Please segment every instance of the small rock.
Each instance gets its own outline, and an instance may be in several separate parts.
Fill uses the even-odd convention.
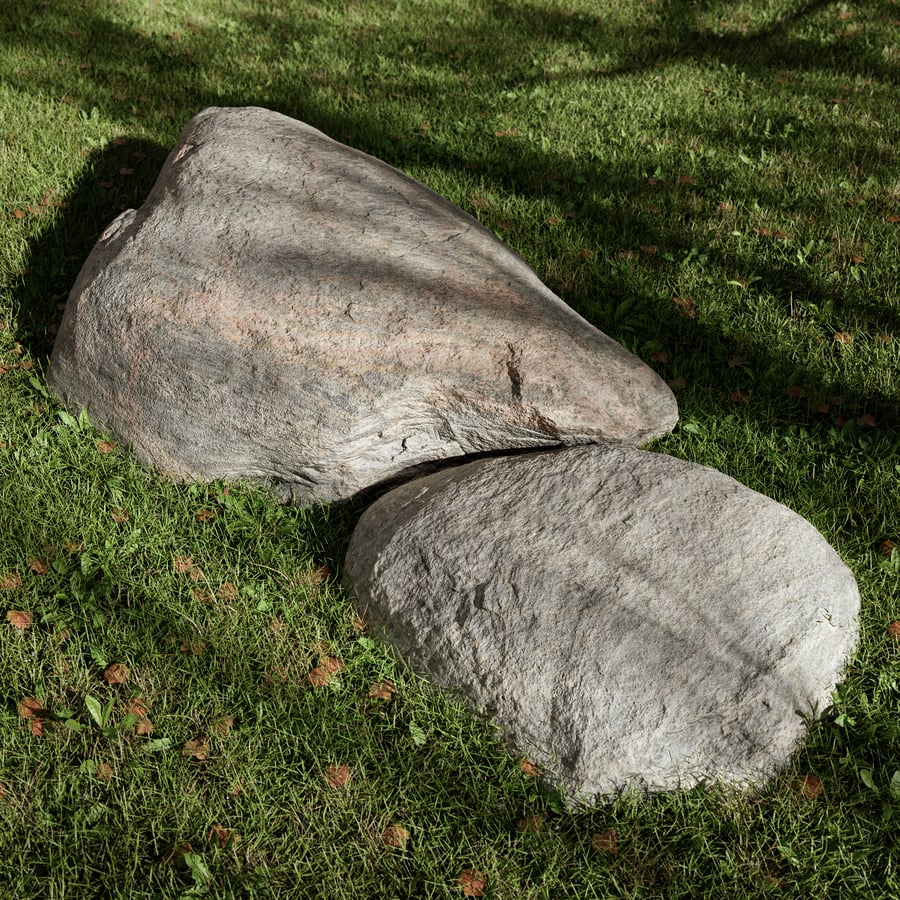
[[[674,789],[713,779],[740,785],[775,773],[804,736],[804,717],[823,712],[856,640],[859,594],[852,574],[813,526],[792,511],[714,470],[671,457],[628,448],[591,446],[478,460],[413,481],[382,496],[362,515],[346,555],[346,576],[365,622],[439,685],[466,693],[476,708],[501,723],[509,739],[577,801],[631,786],[644,790]]]
[[[134,447],[139,457],[181,479],[246,478],[280,484],[282,498],[306,502],[340,500],[435,461],[485,451],[584,443],[606,438],[640,444],[673,428],[678,414],[671,391],[652,370],[565,305],[512,250],[449,201],[378,160],[334,141],[307,125],[262,108],[208,108],[189,121],[142,208],[121,214],[98,240],[72,291],[54,348],[47,379],[73,410],[88,407],[94,420]]]

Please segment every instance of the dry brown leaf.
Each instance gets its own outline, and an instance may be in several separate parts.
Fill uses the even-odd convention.
[[[727,364],[729,368],[743,368],[746,364],[744,359],[741,355],[736,355],[731,357],[727,359]]]
[[[44,712],[42,703],[36,697],[27,697],[18,702],[18,713],[20,717],[30,719],[35,717]]]
[[[601,832],[592,834],[592,846],[595,851],[600,852],[607,852],[614,855],[618,853],[619,849],[619,838],[616,828],[610,828]]]
[[[888,539],[881,542],[878,548],[879,552],[889,557],[891,556],[895,546],[895,543],[891,540]]]
[[[464,869],[460,875],[458,880],[464,896],[477,897],[483,896],[485,885],[484,876],[479,870]]]
[[[382,832],[381,837],[382,842],[387,846],[398,849],[404,849],[410,838],[410,832],[402,825],[395,823],[389,826]]]
[[[176,556],[173,561],[173,566],[176,572],[180,574],[185,574],[191,572],[194,567],[194,562],[192,557],[180,556]]]
[[[538,833],[542,831],[544,827],[544,820],[542,816],[538,814],[534,814],[526,817],[520,820],[517,825],[518,830],[522,832],[533,833]]]
[[[862,427],[873,428],[876,426],[876,419],[870,414],[866,413],[859,416],[856,420],[857,424]]]
[[[337,674],[344,670],[345,664],[342,658],[337,658],[329,656],[323,656],[320,660],[320,667],[332,675]]]
[[[676,306],[678,306],[681,313],[684,317],[692,318],[696,316],[696,308],[694,302],[691,297],[676,297],[672,299]]]
[[[34,616],[33,612],[14,610],[7,611],[7,621],[16,628],[23,631],[29,627],[33,622]]]
[[[196,739],[187,741],[183,746],[182,755],[188,757],[192,758],[198,761],[205,761],[208,756],[208,743],[206,737],[201,737]]]
[[[29,560],[29,567],[34,574],[42,575],[46,574],[49,570],[48,562],[35,558]]]
[[[280,615],[270,622],[270,630],[274,633],[278,633],[282,631],[288,627],[284,619]]]
[[[114,776],[114,772],[111,766],[108,763],[102,762],[97,765],[97,768],[95,774],[98,780],[105,781],[110,781]]]
[[[145,736],[153,733],[154,729],[152,722],[147,716],[142,717],[135,723],[134,728],[135,733],[140,736]]]
[[[114,451],[117,445],[116,442],[107,440],[96,440],[96,447],[99,453],[108,454]]]
[[[30,728],[30,733],[34,736],[42,736],[44,732],[44,722],[40,719],[32,719],[29,724]]]
[[[183,869],[187,868],[184,858],[186,854],[194,852],[190,842],[182,842],[163,855],[161,862],[165,865],[174,865],[176,868]]]
[[[892,224],[896,224],[900,223],[900,215],[896,214],[891,214],[886,217],[887,221]]]
[[[352,774],[350,768],[344,764],[340,766],[331,766],[326,771],[326,780],[330,786],[336,788],[344,786],[351,780]]]
[[[822,795],[823,791],[823,786],[819,777],[815,775],[807,775],[800,778],[799,785],[800,790],[803,796],[809,799],[815,799]]]
[[[126,682],[130,676],[130,670],[125,664],[119,663],[112,663],[105,671],[103,677],[110,684],[121,684]]]
[[[191,589],[191,595],[194,600],[204,605],[209,605],[214,599],[212,592],[208,588],[201,586],[196,586]]]
[[[0,574],[0,591],[9,590],[13,590],[21,586],[22,582],[21,576],[15,571]]]
[[[663,350],[655,353],[651,355],[651,362],[658,363],[667,363],[669,360],[669,355],[668,351]]]
[[[333,674],[320,666],[316,666],[307,674],[307,679],[313,688],[318,688],[326,686],[330,682]]]
[[[119,524],[130,521],[130,514],[128,510],[123,508],[117,508],[112,510],[111,515],[113,521]]]
[[[196,518],[201,522],[208,522],[217,518],[217,512],[211,509],[203,508],[196,513]]]
[[[538,777],[540,774],[540,768],[525,757],[518,762],[518,766],[525,775],[529,777]]]
[[[214,722],[213,731],[219,736],[227,736],[232,730],[234,723],[234,718],[228,714],[220,717]]]
[[[889,636],[895,639],[900,640],[900,621],[894,621],[890,623],[887,629]],[[21,710],[21,703],[20,708]]]
[[[729,398],[732,403],[739,404],[749,403],[750,397],[746,392],[739,390],[729,393]]]
[[[238,594],[238,590],[234,584],[230,582],[224,582],[219,588],[217,592],[218,598],[223,601],[228,602],[235,600]]]
[[[640,250],[644,253],[648,255],[654,255],[657,253],[658,249],[657,245],[652,244],[650,245],[641,245]]]
[[[216,825],[211,828],[207,835],[207,844],[224,848],[228,846],[233,847],[241,842],[242,838],[240,834],[224,827]]]
[[[833,336],[833,340],[838,343],[844,344],[848,344],[852,342],[853,338],[852,334],[845,332],[836,332]]]
[[[391,700],[396,690],[391,680],[386,680],[374,683],[370,686],[368,694],[370,698],[383,700],[387,701]]]

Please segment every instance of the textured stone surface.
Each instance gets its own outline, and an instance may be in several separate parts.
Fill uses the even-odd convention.
[[[420,464],[477,451],[590,442],[602,438],[638,443],[670,430],[678,416],[673,395],[659,377],[626,350],[587,323],[544,286],[523,260],[457,207],[388,165],[333,141],[309,126],[268,110],[211,108],[188,123],[143,207],[122,214],[100,238],[73,288],[51,361],[48,380],[73,408],[88,406],[94,419],[134,446],[139,456],[181,478],[245,477],[282,483],[284,496],[304,501],[341,499]]]
[[[365,620],[438,684],[465,692],[477,708],[501,722],[511,742],[547,768],[572,797],[588,798],[629,785],[642,789],[667,789],[711,779],[740,783],[770,775],[785,761],[805,731],[803,716],[829,706],[831,692],[856,641],[859,597],[853,575],[814,527],[797,514],[712,469],[636,449],[593,446],[479,460],[413,481],[382,496],[361,518],[346,556],[346,576]]]

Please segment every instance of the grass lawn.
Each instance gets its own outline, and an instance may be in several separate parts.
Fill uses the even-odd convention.
[[[0,898],[319,897],[325,898],[890,897],[900,893],[900,624],[900,515],[900,3],[777,0],[82,0],[3,0],[0,16],[0,823]],[[584,811],[568,812],[486,724],[400,666],[362,631],[339,584],[342,554],[362,505],[306,510],[279,507],[263,489],[237,485],[177,485],[137,465],[124,447],[64,410],[45,387],[43,373],[68,291],[98,234],[121,209],[140,205],[185,121],[209,105],[262,105],[293,116],[400,168],[473,214],[520,253],[567,303],[662,373],[678,396],[682,421],[655,449],[717,468],[811,519],[853,569],[862,593],[861,645],[833,702],[789,767],[769,784],[742,795],[712,787],[644,798],[628,794]]]

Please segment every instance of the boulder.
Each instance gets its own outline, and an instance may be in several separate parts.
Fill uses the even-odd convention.
[[[209,108],[189,121],[142,208],[121,214],[98,240],[72,290],[49,367],[48,381],[74,411],[86,406],[96,421],[133,446],[139,457],[181,479],[247,478],[279,484],[282,498],[310,502],[342,499],[436,461],[473,453],[612,440],[639,444],[670,430],[678,417],[674,397],[661,379],[632,354],[578,316],[547,288],[521,258],[449,201],[377,159],[335,142],[306,124],[260,108]]]
[[[647,791],[688,787],[707,780],[743,785],[769,776],[785,762],[804,734],[805,719],[823,711],[857,638],[859,594],[852,574],[817,530],[802,517],[717,471],[671,457],[623,447],[587,446],[478,460],[412,481],[383,495],[361,517],[346,555],[345,577],[365,621],[425,675],[446,688],[464,693],[479,711],[497,720],[511,743],[541,765],[574,802],[629,787]]]

